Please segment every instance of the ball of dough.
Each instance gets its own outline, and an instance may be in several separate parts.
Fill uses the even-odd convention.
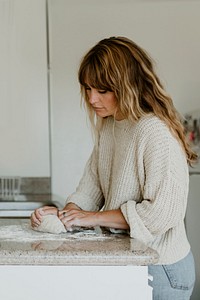
[[[56,215],[45,215],[44,217],[43,215],[41,222],[39,226],[33,228],[34,230],[42,232],[45,232],[57,234],[67,232],[67,231],[64,225]]]

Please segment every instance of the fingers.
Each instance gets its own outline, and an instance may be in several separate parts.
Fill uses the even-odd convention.
[[[63,219],[66,215],[68,210],[58,210],[58,214],[57,214],[60,220],[62,221]]]
[[[46,206],[39,208],[34,211],[31,215],[31,225],[32,227],[36,227],[40,225],[42,218],[44,215],[53,214],[57,214],[57,208],[52,206]]]
[[[45,206],[36,210],[37,211],[40,213],[38,214],[42,216],[44,215],[53,214],[57,215],[57,211],[58,209],[56,207],[52,206]]]
[[[36,217],[35,210],[31,215],[31,220],[30,218],[31,222],[31,225],[32,227],[36,227],[40,225],[41,221]]]
[[[37,209],[34,211],[35,218],[39,221],[41,221],[41,220],[43,213],[43,208],[42,207]]]
[[[63,210],[59,212],[59,217],[63,224],[65,225],[66,229],[70,228],[74,226],[79,227],[93,227],[95,223],[96,226],[95,217],[94,219],[95,213],[93,212],[85,211],[78,209],[80,210],[74,209],[70,209],[72,210]]]
[[[73,218],[78,216],[80,214],[79,210],[73,209],[67,210],[69,209],[65,210],[58,211],[58,216],[61,221],[65,220],[65,222],[72,220]]]
[[[72,227],[74,226],[78,226],[78,220],[77,216],[78,212],[77,210],[62,210],[58,212],[58,216],[59,218],[62,222],[68,231],[72,231]]]

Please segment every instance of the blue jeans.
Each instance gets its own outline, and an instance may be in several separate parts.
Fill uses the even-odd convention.
[[[148,270],[149,274],[153,276],[153,281],[149,281],[149,285],[153,287],[153,300],[189,300],[192,293],[195,281],[195,271],[193,255],[190,251],[189,254],[185,258],[181,260],[176,263],[168,265],[149,265]]]

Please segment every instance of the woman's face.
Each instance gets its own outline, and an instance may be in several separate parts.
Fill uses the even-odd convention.
[[[117,119],[115,120],[121,120],[120,115],[121,114],[117,113],[117,101],[114,92],[106,90],[102,90],[96,89],[92,87],[87,84],[85,87],[88,98],[88,100],[96,114],[101,117],[104,118],[104,117],[113,116]]]

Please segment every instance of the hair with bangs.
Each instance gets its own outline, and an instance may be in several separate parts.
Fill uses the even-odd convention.
[[[117,107],[120,113],[126,118],[133,122],[138,120],[147,114],[152,113],[164,121],[184,149],[189,163],[196,161],[197,155],[192,150],[186,140],[183,126],[181,121],[181,117],[176,110],[170,97],[165,91],[161,83],[154,70],[153,62],[149,55],[140,47],[131,40],[124,37],[110,37],[112,38],[103,39],[92,48],[89,51],[83,58],[80,65],[78,75],[81,88],[81,93],[88,110],[89,117],[93,127],[98,132],[104,119],[96,116],[90,104],[86,91],[87,84],[96,89],[113,91],[117,100]]]

